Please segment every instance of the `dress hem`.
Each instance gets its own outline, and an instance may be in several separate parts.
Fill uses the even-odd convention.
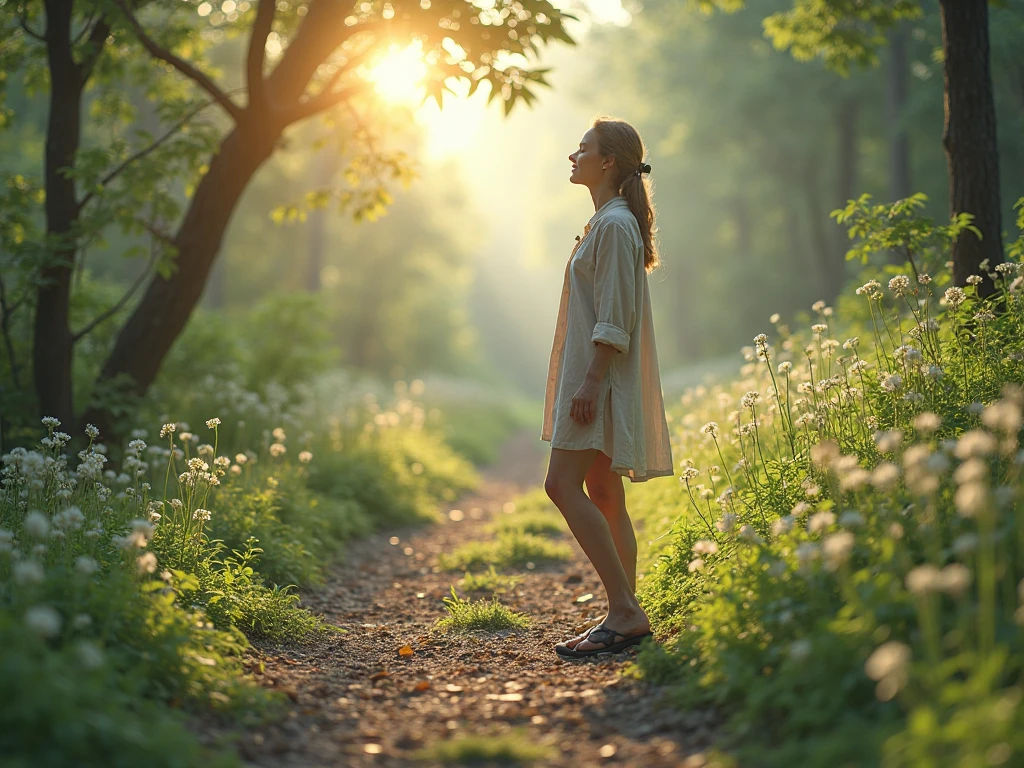
[[[629,472],[635,472],[635,468],[611,465],[610,469],[633,482],[642,482],[659,477],[665,477],[674,475],[674,469],[653,469],[646,471],[641,475],[635,476],[630,476]],[[607,456],[602,446],[590,445],[581,447],[573,445],[560,441],[554,441],[549,438],[541,437],[541,440],[550,443],[552,448],[557,448],[561,450],[596,450]]]

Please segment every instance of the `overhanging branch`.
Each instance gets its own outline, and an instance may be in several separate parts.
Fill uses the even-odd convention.
[[[256,18],[253,27],[247,57],[247,82],[249,94],[249,107],[258,111],[264,108],[266,101],[265,85],[263,78],[263,69],[265,58],[265,49],[273,21],[276,8],[276,0],[259,0]]]
[[[159,251],[154,248],[147,267],[143,270],[132,285],[115,304],[95,318],[82,329],[72,335],[72,344],[76,343],[103,322],[118,312],[131,298],[148,278],[159,255]],[[168,242],[172,242],[171,238],[160,232],[146,221],[145,226],[156,238]]]
[[[237,123],[241,120],[241,109],[204,72],[157,44],[146,32],[123,0],[114,0],[115,4],[121,9],[140,42],[152,56],[169,64],[209,93],[231,116]]]
[[[187,123],[202,111],[215,102],[209,101],[198,106],[175,124],[163,135],[148,146],[138,151],[126,159],[99,181],[98,185],[91,190],[77,205],[80,212],[96,195],[99,191],[105,187],[132,164],[153,152],[178,132]]]
[[[360,82],[338,90],[325,90],[290,109],[285,111],[284,116],[287,124],[292,124],[326,111],[339,104],[367,91],[371,87],[369,83]]]

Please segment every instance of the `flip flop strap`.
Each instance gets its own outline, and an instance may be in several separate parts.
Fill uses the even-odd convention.
[[[585,640],[606,646],[614,644],[614,638],[617,634],[625,639],[625,635],[617,631],[599,624],[591,630]],[[597,640],[593,637],[597,632],[607,636],[606,640]]]

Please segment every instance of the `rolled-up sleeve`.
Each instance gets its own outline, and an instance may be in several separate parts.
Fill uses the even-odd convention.
[[[635,321],[636,252],[634,240],[621,224],[611,222],[601,228],[595,246],[594,296],[597,321],[592,336],[592,341],[606,343],[622,353],[627,353]]]

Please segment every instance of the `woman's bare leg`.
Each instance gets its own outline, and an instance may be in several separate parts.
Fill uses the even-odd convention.
[[[610,469],[611,458],[599,451],[585,478],[587,495],[604,516],[608,524],[618,554],[632,591],[636,593],[636,577],[637,543],[632,524],[627,512],[622,476]],[[589,630],[565,642],[566,645],[573,648],[586,637]],[[606,616],[600,619],[598,623],[605,621]]]
[[[545,490],[565,519],[570,529],[597,571],[606,591],[609,607],[606,622],[616,630],[629,635],[649,630],[650,625],[634,594],[634,588],[619,556],[609,523],[601,511],[583,491],[583,483],[599,452],[594,449],[579,451],[552,449],[545,485]],[[603,647],[599,644],[584,640],[576,645],[580,651]],[[632,566],[635,572],[635,555]]]

